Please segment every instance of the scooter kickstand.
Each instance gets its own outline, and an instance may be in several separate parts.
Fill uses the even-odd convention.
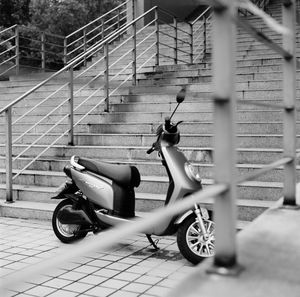
[[[159,249],[159,248],[155,242],[153,240],[150,234],[146,234],[146,236],[151,245],[154,247],[155,251],[158,251]]]

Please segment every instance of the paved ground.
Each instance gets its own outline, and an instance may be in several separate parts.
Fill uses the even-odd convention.
[[[154,253],[145,236],[139,235],[123,241],[108,252],[97,252],[83,256],[52,271],[48,271],[26,283],[16,285],[8,292],[6,296],[52,296],[70,297],[77,296],[95,296],[99,297],[110,296],[115,297],[120,296],[124,297],[145,296],[164,296],[190,272],[196,269],[180,255],[174,237],[161,237],[159,243],[160,251]],[[49,221],[40,221],[16,219],[0,217],[0,273],[1,277],[28,266],[36,264],[44,259],[48,259],[60,253],[60,248],[64,245],[55,237]],[[88,236],[84,240],[89,240]]]

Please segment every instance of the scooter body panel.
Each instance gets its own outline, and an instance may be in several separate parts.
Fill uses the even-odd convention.
[[[171,174],[170,178],[172,179],[173,183],[172,190],[168,192],[166,199],[165,205],[174,203],[178,200],[202,188],[201,182],[196,180],[192,180],[187,174],[185,169],[185,165],[188,161],[182,151],[181,151],[175,146],[169,146],[168,143],[162,142],[161,151],[163,157],[166,163],[168,170]],[[182,214],[179,215],[172,218],[165,219],[164,221],[160,221],[158,225],[154,226],[151,233],[158,236],[170,234],[174,233],[173,231],[176,229],[175,222]]]
[[[92,202],[106,209],[112,210],[114,205],[113,204],[114,200],[113,199],[114,194],[113,192],[112,183],[110,183],[108,179],[101,178],[92,174],[87,171],[78,171],[74,169],[71,169],[72,178],[77,186],[88,199]]]

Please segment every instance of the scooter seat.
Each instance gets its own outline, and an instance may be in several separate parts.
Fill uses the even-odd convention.
[[[114,181],[121,186],[128,187],[138,187],[140,183],[140,174],[138,170],[135,166],[125,165],[114,164],[102,162],[80,157],[77,162],[88,170],[96,174],[101,175]]]

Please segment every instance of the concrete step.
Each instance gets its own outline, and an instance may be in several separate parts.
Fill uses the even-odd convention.
[[[124,134],[126,133],[120,134],[86,134],[82,133],[74,135],[74,144],[77,145],[116,146],[123,143],[129,146],[146,146],[150,147],[156,139],[156,134]],[[279,134],[275,134],[271,135],[267,134],[237,134],[237,146],[240,148],[282,148],[283,136]],[[213,134],[200,134],[196,133],[192,134],[185,134],[181,133],[181,145],[190,147],[209,146],[213,146]],[[68,136],[60,137],[60,134],[49,134],[38,141],[37,143],[46,145],[51,143],[58,139],[60,139],[55,143],[62,145],[68,143]],[[29,134],[24,137],[18,137],[18,135],[14,135],[13,140],[18,139],[14,144],[32,144],[41,136],[38,134]],[[0,143],[5,143],[6,135],[0,133]],[[297,137],[296,145],[300,146],[300,134]]]
[[[52,214],[56,206],[59,201],[52,200],[52,203],[46,203],[26,201],[17,201],[13,203],[7,203],[0,199],[0,215],[4,217],[11,217],[27,219],[50,220],[52,219]],[[251,217],[256,217],[270,207],[272,202],[259,202],[255,205],[252,201],[248,201],[244,199],[239,201],[238,213],[240,218],[245,218],[245,220],[240,220],[238,223],[239,228],[246,225],[250,221]],[[144,201],[148,201],[150,200],[140,199],[141,195],[137,195],[136,205],[136,209],[137,213],[142,212],[146,212],[151,210],[151,208],[145,209]],[[156,200],[152,205],[152,210],[163,205],[163,201]],[[202,205],[204,205],[211,208],[211,202]],[[251,213],[246,213],[245,209],[246,210],[250,210],[251,208]],[[242,212],[245,214],[243,216]]]
[[[65,182],[66,178],[65,174],[63,172],[45,171],[39,171],[27,170],[15,179],[15,183],[21,186],[22,185],[30,187],[32,185],[45,188],[53,187],[57,188]],[[238,196],[247,199],[257,199],[254,197],[264,196],[265,199],[270,200],[279,199],[282,194],[282,183],[278,182],[271,182],[254,181],[250,182],[247,182],[247,184],[238,186]],[[141,176],[141,184],[136,190],[137,193],[145,193],[162,194],[167,193],[168,187],[168,178],[165,176],[152,176],[148,174]],[[5,184],[5,170],[0,170],[0,184]],[[37,200],[35,201],[43,202],[44,200],[43,196],[38,196],[34,197],[29,197],[30,201]],[[211,179],[204,179],[203,177],[202,182],[204,186],[214,183]],[[28,198],[23,197],[23,200],[27,200]],[[14,171],[14,173],[18,173],[18,171]]]
[[[29,218],[44,219],[51,220],[52,214],[53,211],[59,201],[49,199],[50,203],[31,201],[15,200],[15,203],[7,203],[3,200],[0,200],[0,212],[2,216]],[[274,201],[257,201],[245,199],[237,199],[238,211],[238,219],[245,221],[251,221],[272,205]],[[164,206],[164,195],[159,195],[144,193],[136,193],[136,211],[150,211],[156,208]],[[211,198],[201,205],[211,208],[213,202]],[[29,190],[36,195],[39,195],[38,190],[33,188]],[[22,193],[22,187],[19,187],[20,188],[14,192]],[[0,184],[0,193],[3,187]]]
[[[140,124],[129,122],[124,123],[122,122],[116,122],[112,124],[89,124],[89,133],[135,133],[139,130],[139,133],[155,133],[157,127],[157,123],[138,123]],[[237,130],[237,133],[258,134],[258,133],[267,134],[283,134],[283,126],[282,121],[254,122],[238,121],[236,126]],[[213,121],[203,121],[199,120],[198,122],[194,122],[186,121],[180,124],[179,130],[183,133],[213,133],[214,126]],[[297,122],[297,133],[300,133],[300,122]]]
[[[160,160],[155,154],[147,155],[146,150],[150,147],[140,146],[137,147],[124,145],[120,146],[77,146],[53,145],[42,155],[45,157],[64,157],[69,158],[74,155],[84,156],[88,158],[128,160]],[[282,153],[282,149],[276,148],[237,148],[237,163],[242,164],[246,163],[251,164],[267,164],[283,157]],[[188,160],[206,163],[213,163],[213,151],[212,147],[180,147],[183,152],[186,156]],[[21,157],[32,157],[37,155],[47,148],[45,145],[34,145],[23,153]],[[29,147],[26,145],[15,145],[13,148],[13,154],[16,155],[21,153]],[[5,146],[0,145],[1,149]]]
[[[34,175],[36,171],[41,175],[47,175],[47,172],[50,172],[50,176],[54,176],[54,178],[64,176],[62,173],[65,165],[69,164],[69,159],[63,157],[59,158],[51,157],[53,158],[42,158],[34,162],[24,173],[24,175]],[[160,161],[156,160],[135,160],[101,159],[94,159],[99,161],[103,161],[116,164],[126,164],[136,166],[139,170],[141,175],[146,176],[146,175],[155,176],[166,176],[166,172]],[[273,170],[261,176],[256,177],[255,181],[270,182],[281,182],[283,179],[283,167],[273,169]],[[212,179],[214,175],[213,168],[213,164],[194,161],[192,163],[197,169],[201,178],[208,179]],[[237,164],[238,176],[244,176],[255,173],[264,166],[261,164]],[[31,161],[31,158],[20,158],[14,162],[13,165],[16,170],[23,168]],[[0,156],[0,167],[5,169],[5,157]],[[297,169],[297,173],[300,179],[300,169],[298,165]],[[4,169],[0,169],[3,175],[5,171]]]

